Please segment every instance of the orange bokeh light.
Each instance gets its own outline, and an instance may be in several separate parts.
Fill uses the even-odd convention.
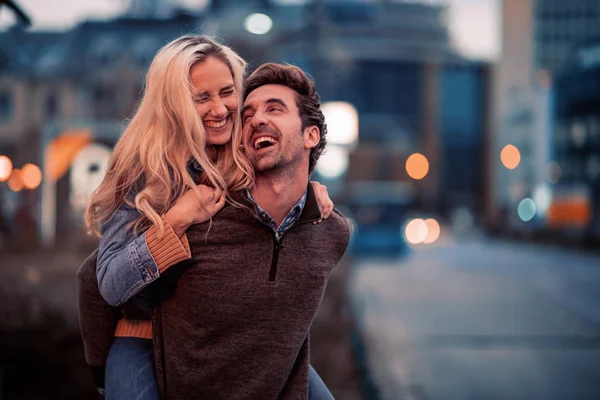
[[[22,177],[23,183],[25,188],[29,189],[33,189],[37,188],[40,184],[42,180],[42,173],[40,168],[36,165],[28,163],[22,167]]]
[[[407,159],[406,164],[406,170],[409,176],[414,179],[419,180],[425,177],[429,171],[429,163],[426,157],[419,153],[414,153]]]
[[[511,144],[507,144],[502,150],[500,156],[502,164],[509,169],[515,169],[519,165],[521,158],[520,152],[517,147]]]
[[[17,169],[14,169],[7,183],[8,183],[9,188],[15,192],[18,192],[22,190],[24,186],[21,170]]]

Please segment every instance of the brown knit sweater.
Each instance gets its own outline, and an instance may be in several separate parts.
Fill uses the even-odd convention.
[[[275,242],[273,231],[261,223],[246,209],[227,206],[218,214],[209,230],[209,223],[192,226],[187,232],[192,258],[174,285],[170,295],[155,309],[154,328],[157,381],[164,399],[262,399],[306,399],[308,395],[309,329],[325,290],[330,273],[345,251],[349,240],[349,231],[346,219],[337,212],[317,226],[310,223],[321,217],[312,189],[309,184],[306,207],[299,219],[282,238],[279,244]]]

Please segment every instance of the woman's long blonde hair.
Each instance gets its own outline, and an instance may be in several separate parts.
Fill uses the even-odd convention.
[[[228,47],[218,44],[206,36],[186,35],[171,42],[158,51],[148,70],[144,94],[133,117],[115,147],[106,176],[92,195],[86,211],[86,224],[95,234],[100,236],[101,226],[124,203],[139,210],[142,215],[135,221],[134,230],[146,229],[152,224],[157,227],[159,236],[163,236],[164,226],[160,216],[172,207],[176,200],[190,188],[198,192],[197,186],[187,168],[195,159],[203,167],[202,182],[222,191],[226,194],[251,186],[254,180],[253,169],[241,150],[241,121],[239,110],[235,113],[231,142],[214,148],[216,152],[212,158],[206,149],[206,136],[202,121],[196,110],[193,100],[190,73],[192,66],[212,56],[225,63],[231,71],[236,92],[241,102],[246,62]]]

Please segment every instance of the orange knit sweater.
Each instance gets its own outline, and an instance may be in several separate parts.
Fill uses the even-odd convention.
[[[180,239],[176,234],[164,216],[162,218],[165,229],[163,237],[158,239],[157,229],[154,225],[145,233],[146,237],[146,243],[153,258],[156,263],[161,274],[170,267],[180,262],[191,258],[191,254],[187,237],[185,233]],[[152,339],[152,321],[127,320],[123,318],[118,321],[115,332],[115,337],[135,337],[147,339]]]

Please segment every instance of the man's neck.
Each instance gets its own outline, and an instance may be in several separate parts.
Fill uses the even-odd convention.
[[[307,189],[308,181],[308,176],[306,173],[301,176],[280,178],[261,176],[257,176],[255,185],[251,192],[252,196],[258,205],[270,215],[279,227],[290,211],[302,197]]]

